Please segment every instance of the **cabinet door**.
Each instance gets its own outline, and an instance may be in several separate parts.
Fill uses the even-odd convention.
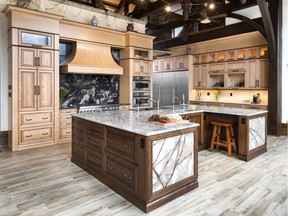
[[[203,117],[203,113],[199,113],[197,114],[188,114],[186,115],[186,119],[190,121],[188,122],[191,122],[200,124],[200,127],[198,129],[198,144],[199,150],[201,150],[205,149],[203,135],[203,123],[204,119]]]
[[[258,78],[259,82],[259,87],[262,88],[268,88],[268,59],[262,59],[258,60],[259,62],[259,74]]]
[[[150,75],[151,69],[150,64],[152,63],[149,61],[142,61],[142,63],[140,67],[140,69],[143,75]]]
[[[173,70],[174,68],[174,58],[167,58],[163,60],[163,67],[165,71],[169,70]]]
[[[247,67],[249,68],[247,68],[249,75],[249,80],[248,78],[249,82],[247,83],[249,83],[248,87],[251,88],[255,88],[257,85],[257,75],[258,71],[257,68],[257,64],[256,60],[250,60],[252,61],[248,61],[248,65]]]
[[[38,108],[39,110],[48,109],[53,109],[54,93],[54,80],[53,71],[39,71],[38,74],[38,89],[37,93],[38,97]]]
[[[153,62],[153,71],[158,71],[156,72],[161,71],[163,70],[163,59],[155,59]]]
[[[199,74],[200,66],[198,65],[196,66],[194,66],[193,69],[193,84],[194,88],[197,87],[201,87],[201,82],[199,78]]]
[[[176,57],[175,60],[175,66],[176,64],[175,69],[178,70],[186,70],[188,67],[188,57],[186,56],[179,56],[181,57]]]
[[[201,65],[201,87],[206,87],[207,85],[207,80],[208,70],[208,66],[206,65]]]
[[[139,60],[134,60],[133,63],[133,73],[137,75],[137,74],[141,74],[141,61]]]
[[[37,59],[36,58],[37,54],[37,50],[36,49],[28,48],[19,48],[19,68],[32,69],[36,69],[36,63]]]
[[[19,111],[32,111],[37,109],[37,102],[36,87],[37,83],[36,70],[20,70],[19,73]]]
[[[51,70],[55,69],[54,68],[54,51],[47,50],[43,50],[42,49],[38,50],[38,56],[37,60],[38,65],[38,69]]]

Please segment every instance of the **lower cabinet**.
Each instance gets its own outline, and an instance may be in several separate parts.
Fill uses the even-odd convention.
[[[198,187],[198,168],[197,146],[194,145],[199,141],[195,135],[198,127],[191,128],[150,136],[146,136],[99,124],[73,116],[72,119],[72,156],[71,160],[80,167],[145,212],[148,212]],[[198,116],[189,116],[191,120],[197,119],[200,123],[204,117],[200,115]],[[189,172],[182,172],[189,164]]]
[[[199,113],[195,113],[187,114],[184,116],[184,119],[189,120],[189,121],[195,123],[197,123],[201,126],[198,129],[198,151],[200,151],[206,149],[206,146],[204,142],[204,129],[203,131],[204,116],[203,112]]]
[[[59,120],[59,141],[60,143],[69,142],[71,141],[72,133],[72,114],[77,113],[77,109],[73,108],[74,109],[61,109],[59,113],[60,113]]]

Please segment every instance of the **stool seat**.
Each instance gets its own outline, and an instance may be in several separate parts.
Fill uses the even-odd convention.
[[[222,122],[218,121],[213,121],[209,123],[214,126],[213,128],[213,132],[211,140],[210,148],[210,152],[211,150],[213,153],[214,146],[215,144],[218,150],[219,146],[226,147],[228,150],[228,156],[231,156],[232,154],[232,147],[235,152],[237,152],[236,144],[234,134],[233,124],[231,123]],[[225,128],[226,136],[226,140],[222,140],[220,139],[221,133],[221,128],[223,127]]]

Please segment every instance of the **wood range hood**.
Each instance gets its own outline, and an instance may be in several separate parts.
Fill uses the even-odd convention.
[[[92,74],[96,74],[117,75],[123,75],[123,68],[118,65],[114,60],[111,53],[111,46],[107,45],[77,41],[73,45],[72,52],[71,56],[60,65],[60,72],[65,73],[69,73]]]

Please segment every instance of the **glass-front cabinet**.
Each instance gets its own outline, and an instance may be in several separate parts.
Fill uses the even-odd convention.
[[[33,31],[20,30],[19,33],[19,44],[25,46],[29,46],[43,48],[48,48],[53,49],[54,47],[54,38],[52,34],[42,33],[37,32]]]

